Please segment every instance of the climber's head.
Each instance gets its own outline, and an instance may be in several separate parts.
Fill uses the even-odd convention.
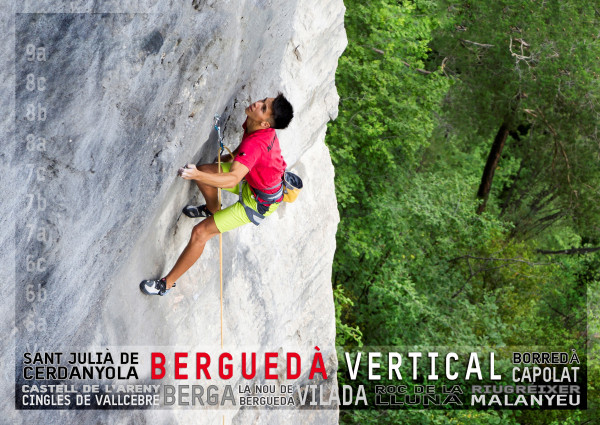
[[[293,108],[289,101],[287,100],[281,92],[279,92],[277,97],[273,99],[272,106],[272,120],[273,122],[272,127],[278,129],[285,129],[289,124],[293,117]]]
[[[276,98],[268,98],[255,102],[245,109],[248,117],[255,125],[251,127],[264,128],[269,128],[282,129],[286,128],[293,117],[293,107],[285,97],[280,92]]]

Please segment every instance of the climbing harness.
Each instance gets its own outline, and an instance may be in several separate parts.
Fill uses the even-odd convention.
[[[281,183],[263,190],[271,190],[279,188],[276,192],[271,194],[251,187],[250,188],[254,195],[257,205],[257,211],[245,204],[242,194],[242,183],[239,187],[239,201],[245,209],[246,214],[251,222],[258,226],[265,218],[265,214],[273,203],[286,202],[290,203],[296,200],[303,186],[302,180],[294,173],[286,171]]]
[[[258,226],[265,218],[265,214],[269,209],[270,205],[277,202],[283,196],[283,184],[278,184],[264,190],[271,190],[279,187],[279,190],[273,194],[268,194],[253,188],[251,188],[255,195],[254,197],[257,205],[257,211],[248,206],[243,199],[243,185],[240,181],[239,190],[239,201],[243,207],[249,220],[254,224]],[[260,202],[259,198],[263,200],[265,202]]]

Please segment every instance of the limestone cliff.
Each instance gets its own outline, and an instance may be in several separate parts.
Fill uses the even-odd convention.
[[[187,162],[211,162],[218,150],[212,123],[215,112],[223,116],[225,143],[233,148],[239,143],[245,105],[282,90],[295,107],[295,117],[289,128],[278,132],[287,165],[303,177],[305,188],[298,202],[284,205],[259,227],[249,225],[224,235],[224,348],[296,351],[307,357],[321,346],[330,372],[338,365],[334,354],[335,326],[330,274],[338,219],[333,183],[333,168],[324,140],[327,122],[337,115],[338,98],[334,83],[335,67],[346,42],[343,26],[344,7],[341,0],[167,1],[17,1],[3,11],[0,24],[8,41],[0,48],[5,67],[0,87],[7,110],[2,118],[3,151],[0,157],[4,172],[1,239],[4,280],[2,374],[1,406],[9,423],[150,423],[154,424],[221,423],[223,412],[186,409],[72,412],[14,410],[14,354],[29,350],[84,350],[94,347],[176,347],[192,352],[220,346],[218,238],[209,241],[202,257],[178,283],[177,289],[166,297],[143,297],[137,287],[141,279],[160,276],[167,272],[187,242],[195,221],[180,214],[182,206],[201,199],[194,185],[177,177],[176,170]],[[240,424],[337,424],[337,410],[241,410],[226,411],[226,422]],[[35,59],[39,47],[45,47],[45,61]],[[48,229],[48,238],[36,238],[40,228]],[[224,205],[237,201],[234,196],[225,194]]]

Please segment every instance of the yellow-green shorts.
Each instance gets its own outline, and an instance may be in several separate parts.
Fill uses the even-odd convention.
[[[251,222],[248,217],[242,204],[239,201],[234,204],[222,210],[217,211],[214,215],[215,224],[220,232],[224,233]],[[243,184],[242,193],[243,199],[245,204],[256,211],[257,211],[257,204],[248,185],[244,180],[234,187],[222,189],[233,193],[239,196],[239,184]],[[270,215],[278,208],[279,203],[271,204],[269,209],[264,215],[265,217]],[[221,165],[223,172],[229,172],[232,163],[222,163]]]

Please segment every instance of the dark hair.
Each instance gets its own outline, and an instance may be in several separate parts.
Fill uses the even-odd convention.
[[[277,96],[274,100],[272,104],[272,127],[276,129],[285,129],[289,124],[293,117],[293,108],[289,101],[288,101],[280,91]]]

